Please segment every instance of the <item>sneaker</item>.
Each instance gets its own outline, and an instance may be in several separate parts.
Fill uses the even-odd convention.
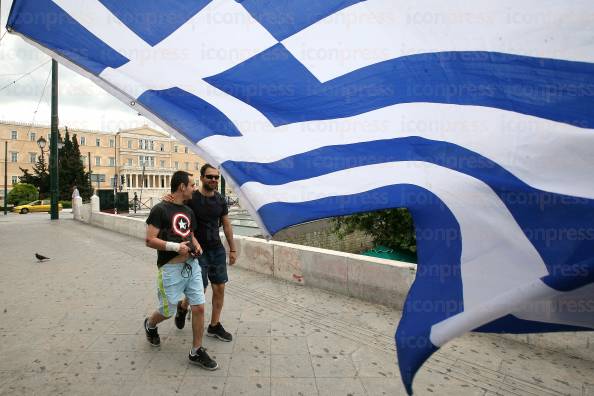
[[[209,325],[207,331],[207,335],[211,337],[215,337],[223,341],[228,342],[232,341],[232,335],[226,331],[223,327],[220,322],[215,325],[216,326]]]
[[[195,364],[207,370],[215,370],[219,367],[216,361],[210,358],[210,357],[204,348],[201,347],[197,350],[195,355],[192,355],[191,350],[188,357],[190,361],[190,363]]]
[[[185,320],[188,310],[189,309],[184,309],[183,310],[182,305],[180,300],[177,305],[177,309],[175,317],[175,324],[178,329],[183,329],[185,325]]]
[[[148,317],[146,317],[144,323],[144,327],[146,336],[149,343],[153,346],[159,346],[160,344],[160,339],[157,328],[151,329],[148,326]]]

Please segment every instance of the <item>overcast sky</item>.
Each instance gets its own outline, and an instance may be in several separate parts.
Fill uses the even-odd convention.
[[[51,68],[50,58],[17,36],[6,34],[0,43],[0,89],[22,75],[45,63],[41,68],[7,88],[0,90],[0,120],[9,121],[33,122],[50,125],[50,99],[51,77],[48,81],[43,98],[42,91]],[[59,114],[60,126],[64,126],[107,131],[115,131],[119,128],[125,129],[147,124],[155,127],[153,123],[143,117],[90,81],[61,65],[59,65]],[[1,0],[0,37],[4,32],[12,0]],[[34,113],[41,96],[41,100],[38,112]]]

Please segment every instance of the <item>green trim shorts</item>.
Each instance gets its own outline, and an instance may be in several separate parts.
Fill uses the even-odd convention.
[[[184,294],[188,299],[190,305],[201,305],[205,303],[205,299],[201,268],[196,258],[192,258],[183,263],[165,264],[158,269],[157,280],[157,292],[159,304],[159,312],[164,316],[168,318],[176,314],[177,303],[183,299]]]

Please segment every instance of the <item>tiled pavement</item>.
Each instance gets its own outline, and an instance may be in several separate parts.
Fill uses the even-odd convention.
[[[65,219],[51,223],[46,214],[0,216],[0,394],[145,395],[399,395],[404,394],[396,364],[393,335],[401,313],[389,308],[310,288],[295,285],[236,268],[231,269],[222,323],[234,336],[234,342],[225,343],[205,337],[205,346],[220,364],[220,370],[208,372],[187,363],[187,354],[191,339],[190,323],[180,332],[170,320],[159,327],[163,346],[153,349],[144,339],[141,320],[155,305],[155,252],[145,247],[142,241]],[[485,335],[470,334],[450,343],[432,357],[415,379],[415,395],[594,395],[594,363],[504,339]],[[36,251],[53,258],[48,263],[37,263],[33,256]]]

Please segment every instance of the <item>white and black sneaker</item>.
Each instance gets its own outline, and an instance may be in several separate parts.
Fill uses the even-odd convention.
[[[153,346],[160,346],[160,339],[157,328],[156,327],[151,329],[148,325],[148,318],[146,318],[145,317],[144,326],[146,337],[149,343]]]
[[[210,357],[206,351],[203,347],[199,347],[196,351],[196,355],[193,355],[191,350],[188,357],[191,363],[199,366],[207,370],[211,370],[212,371],[218,369],[218,365],[216,361],[210,358]]]
[[[207,329],[207,335],[211,337],[215,337],[223,341],[228,342],[232,341],[232,335],[226,331],[223,327],[219,321],[215,326],[213,326],[209,325]]]

